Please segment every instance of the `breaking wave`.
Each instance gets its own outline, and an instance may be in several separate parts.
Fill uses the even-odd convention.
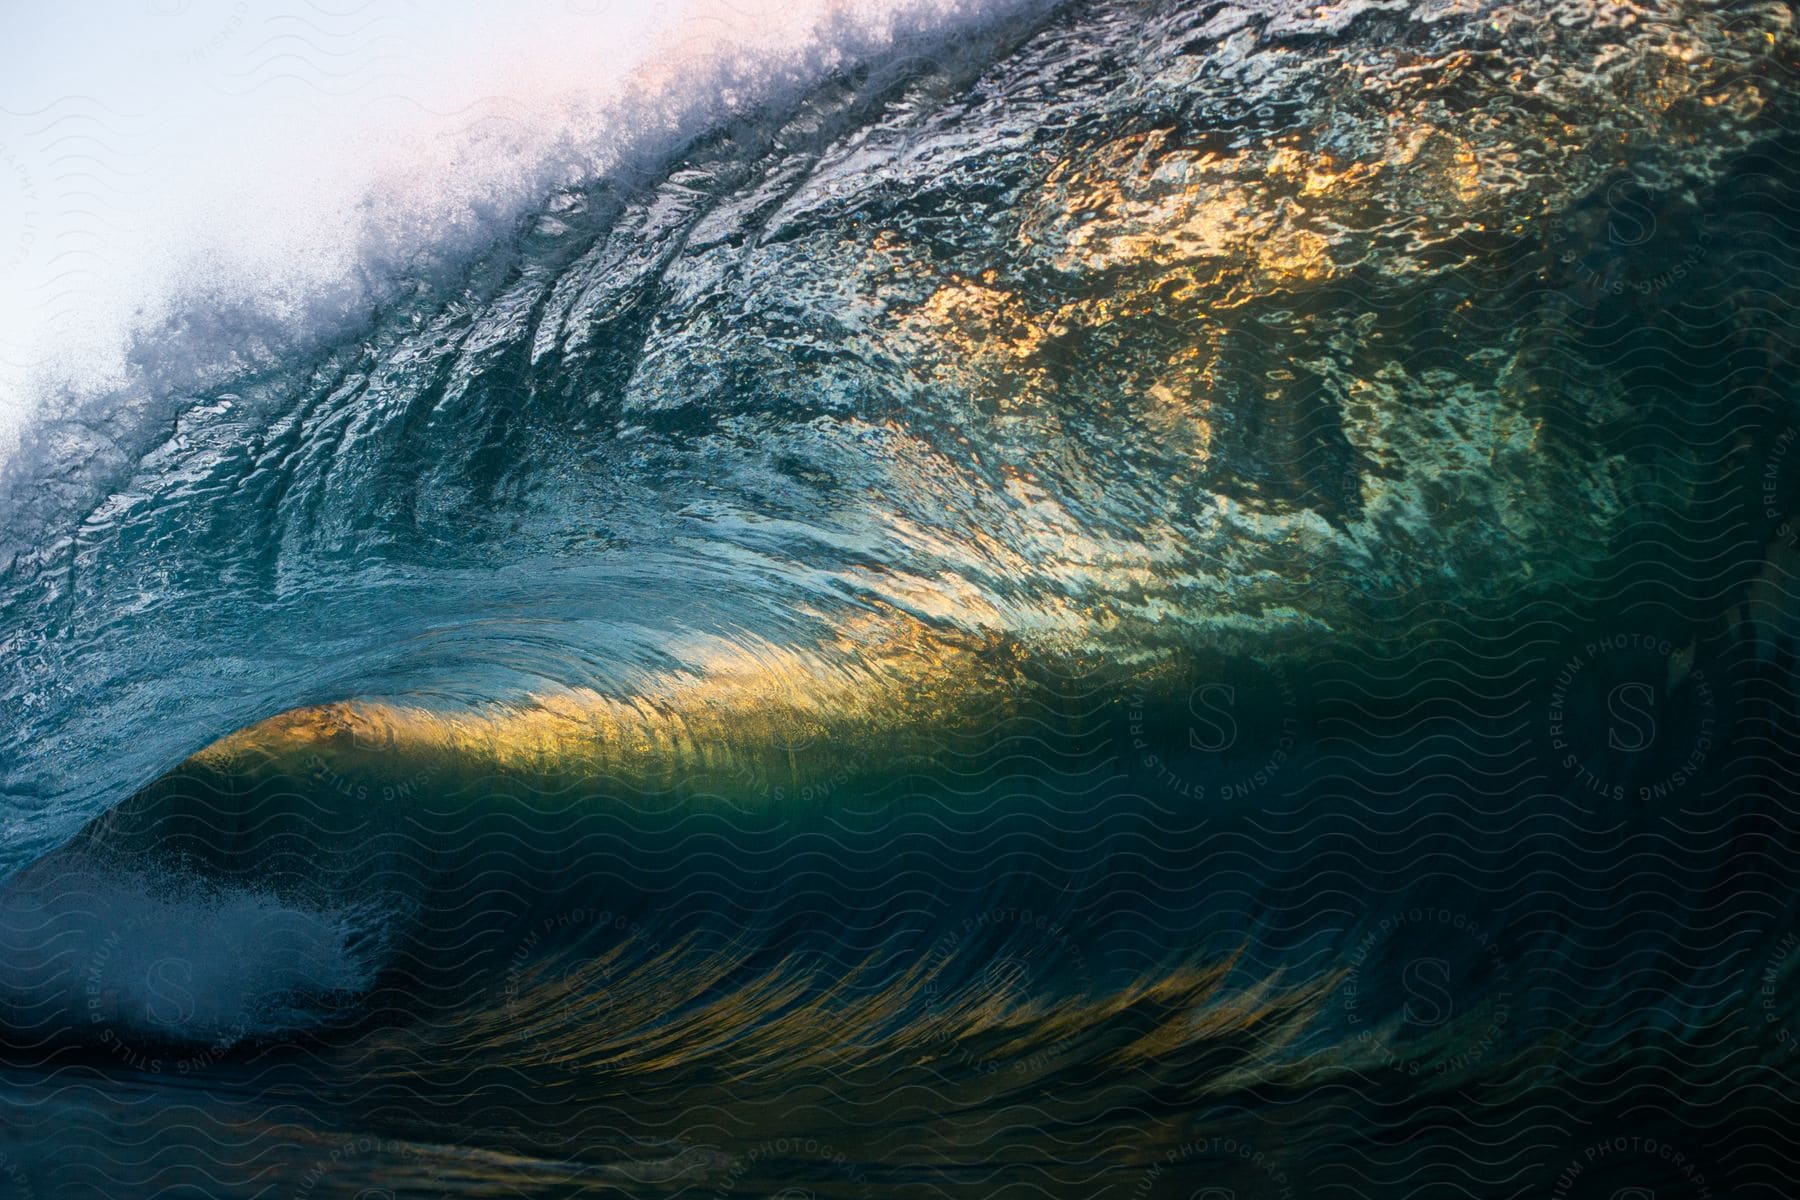
[[[274,1170],[312,1194],[565,1194],[600,1185],[649,1194],[1245,1194],[1579,1195],[1586,1185],[1747,1194],[1791,1174],[1795,739],[1794,456],[1793,28],[1786,7],[1748,4],[1198,5],[1098,1],[947,15],[745,79],[746,103],[692,108],[415,273],[382,259],[383,288],[303,338],[249,341],[227,304],[187,327],[223,371],[192,387],[160,374],[37,431],[10,468],[0,619],[5,889],[0,895],[0,1085],[32,1097],[10,1148],[40,1188],[183,1186],[247,1196]],[[119,1101],[143,1074],[182,1075],[208,1096],[166,1117]],[[29,1155],[127,1125],[98,1168]]]

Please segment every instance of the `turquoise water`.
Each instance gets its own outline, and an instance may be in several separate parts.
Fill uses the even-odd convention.
[[[399,281],[357,334],[295,351],[201,396],[136,392],[39,432],[5,478],[1,723],[0,1184],[26,1196],[1175,1195],[1779,1196],[1792,1162],[1795,537],[1791,18],[1784,8],[1729,5],[1332,9],[1094,3],[1012,14],[735,116],[642,169],[568,190],[458,269]]]

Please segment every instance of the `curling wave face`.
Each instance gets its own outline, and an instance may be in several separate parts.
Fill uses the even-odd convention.
[[[420,282],[344,344],[203,396],[79,523],[40,518],[15,470],[18,528],[38,539],[4,574],[7,854],[0,906],[0,1040],[31,1066],[175,1067],[377,1136],[360,1150],[315,1133],[281,1152],[321,1196],[381,1179],[734,1192],[811,1179],[832,1195],[1015,1184],[1080,1195],[1121,1166],[1155,1190],[1211,1179],[1270,1196],[1369,1173],[1499,1187],[1467,1161],[1548,1163],[1541,1106],[1612,1118],[1584,1087],[1628,1028],[1677,1060],[1728,1005],[1727,972],[1689,950],[1690,877],[1638,898],[1644,962],[1667,998],[1651,1017],[1616,973],[1620,926],[1591,903],[1666,843],[1676,779],[1768,779],[1769,742],[1713,737],[1696,760],[1571,749],[1534,714],[1581,703],[1654,658],[1667,721],[1791,667],[1768,528],[1728,515],[1790,491],[1792,467],[1748,502],[1729,480],[1732,448],[1782,416],[1779,343],[1793,297],[1747,287],[1740,257],[1692,252],[1755,222],[1761,279],[1800,255],[1780,215],[1795,36],[1785,7],[1741,4],[1202,5],[1089,2],[999,23],[931,54],[857,70],[685,145],[653,179],[606,179],[559,194],[452,286]],[[1745,1061],[1779,1072],[1772,1031],[1744,1021],[1679,1102],[1722,1113]],[[1757,866],[1711,903],[1709,927],[1767,940],[1781,869]],[[1480,1106],[1486,1132],[1437,1132],[1422,1161],[1367,1150],[1434,1104]],[[1609,660],[1619,595],[1649,588],[1648,638]],[[1744,848],[1702,837],[1695,858],[1718,867]],[[1278,1139],[1253,1114],[1279,1101],[1291,1117]],[[1406,938],[1423,927],[1442,948],[1421,966]]]

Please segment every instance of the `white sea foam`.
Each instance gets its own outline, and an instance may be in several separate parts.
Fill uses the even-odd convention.
[[[0,899],[0,1009],[11,1038],[31,1041],[77,1029],[95,1043],[145,1053],[167,1042],[223,1049],[246,1040],[280,1035],[315,1025],[339,1004],[367,990],[375,980],[386,941],[380,912],[354,905],[335,912],[300,904],[257,890],[219,888],[165,876],[100,874],[11,888]]]

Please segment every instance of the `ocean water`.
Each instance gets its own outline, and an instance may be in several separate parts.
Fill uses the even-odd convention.
[[[1800,522],[1796,35],[1785,3],[1215,4],[1097,0],[1000,10],[745,104],[638,163],[561,190],[453,268],[399,277],[359,328],[193,392],[133,392],[31,428],[0,486],[0,1195],[27,1197],[945,1196],[1203,1197],[1785,1197],[1797,1175]]]

